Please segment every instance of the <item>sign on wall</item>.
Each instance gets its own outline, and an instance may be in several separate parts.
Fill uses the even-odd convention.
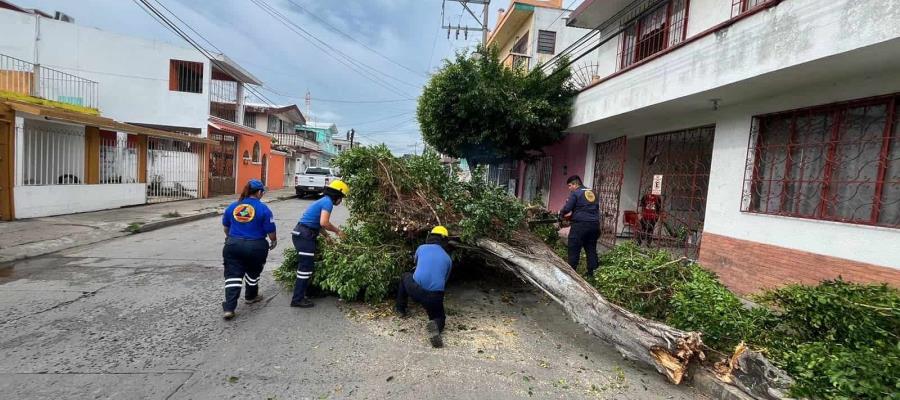
[[[662,187],[663,175],[654,175],[652,184],[651,193],[654,195],[661,195],[662,193]]]

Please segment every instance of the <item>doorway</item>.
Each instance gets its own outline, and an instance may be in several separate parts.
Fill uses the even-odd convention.
[[[596,153],[594,167],[594,178],[593,187],[598,199],[601,216],[601,226],[599,243],[608,247],[614,247],[616,243],[620,199],[624,174],[624,166],[626,155],[626,136],[596,144]]]
[[[261,160],[261,174],[260,179],[265,187],[266,185],[267,187],[267,182],[268,162],[268,158],[266,154],[263,154]]]
[[[209,138],[217,142],[210,147],[209,170],[209,188],[210,196],[214,196],[231,195],[235,193],[236,180],[235,175],[235,162],[237,147],[237,137],[226,133],[210,129]]]
[[[8,221],[13,219],[13,207],[12,209],[13,195],[12,189],[13,183],[13,149],[11,125],[8,121],[0,121],[0,220]]]

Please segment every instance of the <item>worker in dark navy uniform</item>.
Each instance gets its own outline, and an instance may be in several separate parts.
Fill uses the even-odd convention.
[[[226,236],[226,241],[223,249],[225,288],[225,300],[223,304],[224,317],[227,321],[234,317],[242,286],[246,288],[244,300],[248,303],[254,303],[263,299],[258,292],[259,279],[269,252],[277,246],[276,227],[272,211],[260,201],[266,189],[261,181],[253,179],[246,184],[240,196],[239,200],[229,205],[223,213],[222,222]]]
[[[408,297],[421,304],[426,311],[429,321],[427,327],[430,341],[433,347],[443,347],[441,334],[445,326],[446,317],[443,303],[445,286],[450,273],[452,261],[447,251],[447,241],[449,233],[445,226],[435,226],[426,238],[426,243],[418,247],[414,258],[416,265],[413,273],[407,272],[402,275],[398,289],[395,310],[402,317],[407,316],[407,305]]]
[[[343,198],[349,194],[349,186],[341,180],[334,180],[324,189],[324,196],[312,204],[306,209],[292,232],[293,245],[298,253],[298,265],[294,290],[290,306],[306,308],[315,306],[305,295],[311,280],[315,264],[315,257],[317,249],[317,238],[321,229],[332,232],[343,238],[344,234],[338,227],[331,223],[330,217],[334,206],[341,204]]]
[[[594,192],[583,185],[580,177],[575,175],[568,178],[567,183],[570,194],[564,206],[559,212],[560,218],[570,218],[571,224],[568,240],[568,262],[573,269],[577,269],[582,248],[586,252],[588,275],[592,276],[598,265],[597,244],[599,237],[599,226],[600,222],[599,203]]]

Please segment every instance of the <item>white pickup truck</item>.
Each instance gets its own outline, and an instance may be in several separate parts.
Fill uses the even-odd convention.
[[[338,177],[334,175],[334,171],[330,168],[322,167],[308,167],[304,173],[295,174],[294,183],[296,195],[301,198],[307,195],[317,195],[322,193],[327,185]]]

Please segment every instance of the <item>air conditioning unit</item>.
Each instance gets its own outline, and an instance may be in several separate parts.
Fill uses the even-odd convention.
[[[76,22],[74,18],[64,13],[57,11],[55,13],[54,19],[59,20],[65,22],[73,23]]]

